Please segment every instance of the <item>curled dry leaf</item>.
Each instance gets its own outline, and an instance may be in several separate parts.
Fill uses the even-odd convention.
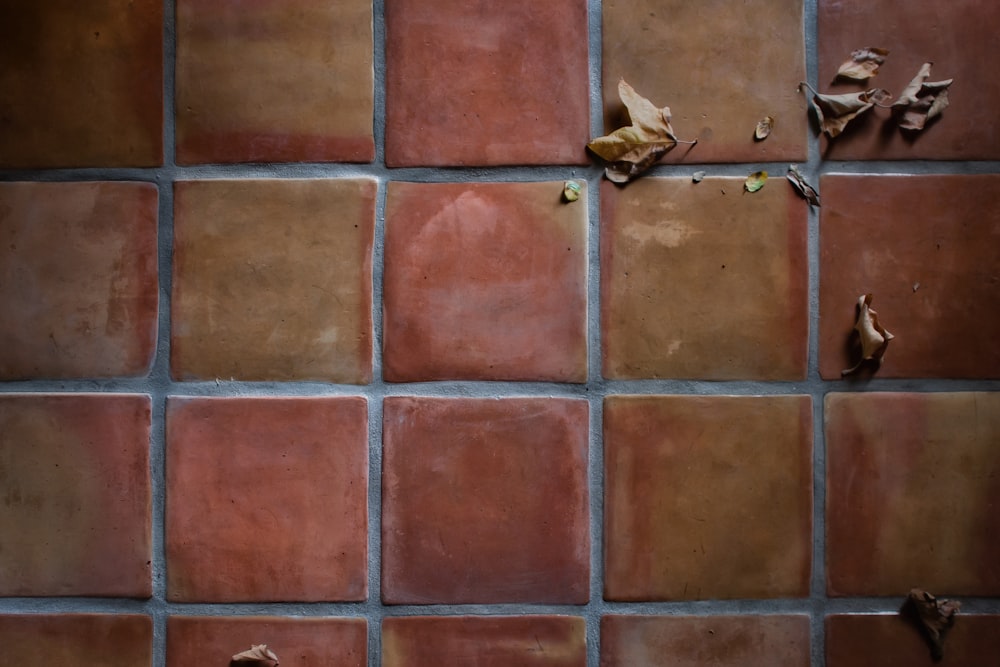
[[[943,646],[946,634],[954,624],[956,614],[962,605],[959,601],[939,600],[933,595],[920,589],[915,588],[910,591],[902,611],[908,614],[917,625],[929,644],[934,661],[940,661],[943,657]]]
[[[235,663],[240,665],[240,667],[277,667],[279,664],[278,658],[275,653],[268,649],[266,644],[252,645],[250,649],[233,655],[231,660],[231,664]]]
[[[747,192],[752,193],[756,192],[763,188],[768,178],[768,175],[766,171],[758,171],[749,175],[744,183],[744,187]]]
[[[821,94],[812,89],[807,83],[803,82],[799,85],[808,88],[812,95],[811,101],[819,120],[821,128],[831,138],[838,137],[850,121],[877,104],[881,104],[891,98],[890,94],[883,89],[873,88],[866,91],[834,95],[827,95]]]
[[[579,199],[581,188],[580,184],[573,180],[569,180],[564,183],[563,197],[566,202],[574,202]]]
[[[699,183],[703,180],[706,175],[706,171],[695,171],[692,176],[692,181],[695,183]]]
[[[923,129],[928,121],[941,114],[949,104],[947,88],[951,85],[953,79],[935,82],[927,82],[930,73],[931,63],[924,63],[914,78],[902,92],[896,102],[891,105],[892,111],[898,122],[899,127],[905,130],[918,131]]]
[[[858,304],[858,318],[854,328],[859,334],[862,350],[862,357],[854,367],[842,371],[842,376],[856,372],[866,361],[875,361],[879,366],[890,341],[895,337],[879,323],[877,312],[870,308],[873,294],[867,294],[859,297]]]
[[[876,47],[866,47],[852,52],[851,58],[842,64],[838,70],[837,77],[864,81],[873,76],[877,75],[880,65],[885,62],[885,57],[889,54],[888,50]]]
[[[807,183],[795,165],[790,165],[786,176],[789,181],[797,192],[813,206],[820,207],[820,202],[818,194],[812,186]]]
[[[757,122],[754,134],[754,140],[761,141],[767,138],[771,132],[775,123],[774,118],[769,115]]]
[[[617,183],[625,183],[638,176],[678,143],[696,144],[697,140],[685,143],[677,139],[670,124],[670,107],[657,108],[647,99],[637,94],[633,88],[623,79],[619,83],[618,92],[632,122],[631,126],[617,129],[609,135],[593,139],[586,147],[609,164],[605,172],[608,179]]]

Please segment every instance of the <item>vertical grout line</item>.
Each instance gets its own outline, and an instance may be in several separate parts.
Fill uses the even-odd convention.
[[[381,652],[381,623],[384,612],[381,602],[381,493],[383,400],[380,392],[368,392],[369,445],[368,516],[368,597],[365,607],[365,616],[368,626],[368,667],[379,667]]]

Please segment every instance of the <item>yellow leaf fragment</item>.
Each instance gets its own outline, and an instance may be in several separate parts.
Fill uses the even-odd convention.
[[[879,323],[877,312],[870,308],[873,294],[867,294],[859,296],[858,305],[858,318],[854,328],[858,332],[862,350],[862,357],[854,367],[842,371],[842,377],[855,372],[867,361],[875,361],[879,366],[890,341],[895,337]]]
[[[842,64],[838,70],[837,77],[864,81],[873,76],[877,75],[880,65],[884,63],[889,51],[885,49],[876,47],[866,47],[852,52],[851,58]]]
[[[767,138],[773,129],[775,123],[774,118],[769,115],[757,122],[754,134],[755,140],[761,141]]]
[[[809,204],[817,207],[821,206],[818,194],[814,188],[809,184],[806,181],[795,165],[790,165],[786,177],[798,193],[807,200]]]
[[[897,119],[899,127],[904,130],[919,131],[923,129],[928,121],[941,114],[949,104],[947,88],[952,84],[953,78],[936,82],[927,82],[930,73],[931,63],[923,63],[917,74],[902,92],[896,102],[891,105],[892,112]]]
[[[564,183],[563,197],[566,202],[574,202],[579,199],[581,188],[580,184],[573,180],[569,180]]]
[[[765,171],[757,171],[748,176],[744,184],[744,187],[747,192],[752,193],[759,191],[765,184],[769,174]]]
[[[236,654],[232,656],[231,663],[239,663],[241,667],[277,667],[279,664],[278,658],[275,653],[268,649],[265,643],[260,645],[252,645],[250,649]]]

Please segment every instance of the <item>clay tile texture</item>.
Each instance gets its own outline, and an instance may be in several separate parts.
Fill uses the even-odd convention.
[[[154,167],[163,162],[163,3],[159,0],[132,0],[126,4],[115,0],[36,0],[29,2],[6,0],[2,3],[3,18],[0,28],[0,168],[103,167],[123,166]]]
[[[388,166],[472,166],[587,163],[585,148],[589,135],[587,0],[509,0],[499,3],[440,0],[395,0],[386,3],[386,162]]]
[[[0,533],[0,596],[90,596],[143,598],[151,596],[151,498],[149,445],[151,412],[150,397],[142,395],[80,394],[5,394],[0,397]]]
[[[497,603],[507,602],[585,604],[589,599],[590,546],[587,479],[588,402],[571,399],[450,399],[391,397],[384,402],[382,502],[382,599],[386,604]]]
[[[356,384],[368,384],[372,374],[372,263],[376,185],[372,179],[328,179],[286,180],[246,180],[182,181],[175,183],[175,201],[171,353],[171,372],[175,379],[312,380]]]
[[[812,544],[812,436],[811,401],[808,396],[615,396],[605,399],[604,418],[605,476],[605,599],[619,601],[800,597],[808,595]]]
[[[362,397],[226,398],[196,398],[170,397],[167,404],[167,473],[166,546],[168,573],[167,595],[170,600],[188,602],[314,601],[358,601],[367,598],[367,491],[368,487],[367,402]]]
[[[425,184],[391,182],[387,195],[384,294],[383,375],[392,382],[456,379],[585,382],[587,375],[587,264],[588,226],[585,194],[573,204],[562,201],[563,181],[534,183]]]
[[[808,327],[808,285],[806,243],[806,204],[781,181],[752,194],[743,192],[744,178],[709,177],[696,184],[689,178],[644,178],[620,188],[605,181],[601,193],[601,318],[604,377],[611,379],[677,378],[716,380],[750,379],[785,381],[806,377]]]
[[[375,154],[373,134],[373,8],[369,0],[250,0],[222,0],[218,1],[178,0],[176,10],[177,51],[176,78],[177,159],[180,164],[251,162],[370,162]]]
[[[1000,615],[970,614],[962,613],[948,633],[944,646],[944,659],[936,663],[932,661],[927,643],[916,627],[896,614],[879,615],[867,614],[848,615],[839,613],[826,618],[826,667],[886,667],[892,665],[939,665],[943,667],[986,667],[1000,652]]]
[[[5,320],[0,326],[0,380],[137,376],[146,374],[152,364],[157,335],[158,288],[157,267],[157,189],[153,184],[121,182],[57,183],[0,182],[0,312]]]
[[[3,663],[19,667],[91,667],[97,665],[104,667],[151,667],[153,654],[153,621],[148,615],[66,614],[14,614],[0,616],[0,644],[3,648]]]

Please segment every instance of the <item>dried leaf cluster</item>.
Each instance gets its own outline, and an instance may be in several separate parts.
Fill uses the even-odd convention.
[[[280,664],[278,658],[274,652],[268,649],[266,644],[252,645],[250,649],[243,651],[232,656],[231,665],[235,663],[242,667],[276,667]]]
[[[943,657],[943,645],[947,633],[954,624],[956,615],[961,607],[961,603],[957,601],[945,600],[939,600],[933,595],[920,589],[915,588],[910,591],[902,611],[909,614],[929,643],[933,660],[940,661]]]
[[[867,361],[874,361],[879,366],[890,341],[895,337],[880,324],[877,312],[870,308],[873,294],[866,294],[859,297],[858,304],[858,318],[854,328],[858,332],[862,350],[862,357],[854,367],[842,371],[842,375],[848,375],[855,372]]]

